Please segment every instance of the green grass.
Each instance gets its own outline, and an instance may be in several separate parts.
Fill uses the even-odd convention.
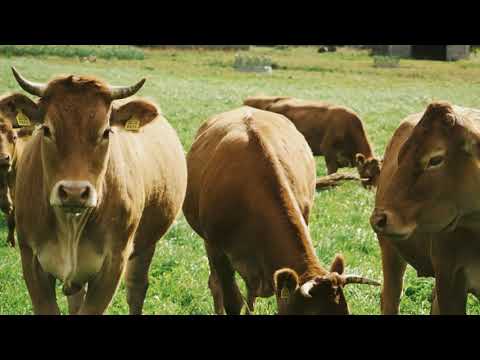
[[[446,99],[463,106],[480,107],[480,68],[477,57],[455,63],[407,60],[403,58],[398,68],[375,68],[367,52],[342,49],[335,53],[318,54],[315,48],[290,47],[280,50],[273,48],[254,48],[249,52],[254,56],[266,56],[286,70],[276,70],[269,76],[251,73],[240,73],[232,69],[235,53],[230,51],[145,50],[145,60],[109,60],[97,59],[97,63],[81,63],[76,59],[60,57],[0,57],[0,93],[20,90],[9,70],[13,64],[29,78],[36,81],[46,81],[55,75],[72,73],[96,75],[116,85],[132,84],[145,76],[148,80],[140,94],[156,101],[177,131],[186,150],[190,148],[196,130],[207,117],[240,106],[245,96],[258,94],[287,95],[308,99],[320,99],[349,106],[361,115],[377,154],[382,155],[386,144],[399,123],[406,115],[423,110],[427,103],[434,99]],[[316,194],[314,211],[311,215],[311,233],[320,262],[328,267],[337,252],[345,254],[348,271],[365,275],[377,279],[382,280],[380,253],[376,238],[368,223],[375,195],[352,183],[348,183],[334,190]],[[150,274],[151,284],[145,304],[145,314],[213,314],[213,305],[207,283],[209,269],[202,241],[181,216],[178,221],[158,244]],[[31,314],[31,305],[22,276],[18,249],[7,248],[5,225],[0,222],[0,314]],[[405,280],[405,288],[401,303],[401,314],[429,314],[429,300],[433,279],[417,278],[414,269],[408,268]],[[345,290],[352,314],[379,314],[380,288],[365,286],[350,286]],[[108,309],[108,314],[127,314],[127,309],[123,283]],[[275,311],[274,299],[259,299],[255,313],[272,315]],[[470,296],[468,308],[469,314],[480,314],[480,303]],[[317,171],[319,175],[325,174],[324,159],[318,158]],[[66,300],[58,291],[62,311],[66,312]]]
[[[91,55],[105,59],[135,59],[140,60],[144,59],[144,53],[141,49],[131,46],[117,46],[81,45],[5,45],[0,45],[0,54],[8,57],[15,56],[54,56],[71,58],[72,57],[87,57]]]

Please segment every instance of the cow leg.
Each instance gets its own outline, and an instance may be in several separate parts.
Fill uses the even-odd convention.
[[[119,284],[126,262],[123,256],[118,256],[117,258],[111,259],[106,259],[104,264],[101,270],[94,279],[89,282],[85,299],[78,312],[79,315],[100,315],[104,313],[111,301]]]
[[[437,312],[442,315],[452,315],[454,314],[465,315],[468,291],[467,290],[466,280],[463,268],[458,268],[457,260],[459,255],[455,245],[468,233],[457,230],[452,233],[445,233],[438,236],[432,242],[431,250],[433,267],[435,274],[435,283],[437,307]]]
[[[71,315],[76,315],[79,311],[84,301],[86,292],[85,287],[81,287],[83,288],[74,295],[70,296],[67,297],[69,313]]]
[[[255,294],[252,290],[248,289],[247,298],[247,307],[246,314],[250,315],[254,313],[254,310],[256,298]]]
[[[220,315],[226,314],[225,313],[225,309],[223,299],[223,293],[220,285],[220,281],[215,271],[211,269],[211,272],[208,281],[208,285],[212,295],[214,304],[214,308],[215,314]]]
[[[141,315],[146,294],[148,289],[149,283],[148,277],[149,269],[155,250],[155,243],[143,250],[128,261],[125,277],[127,296],[127,302],[129,306],[129,311],[130,315]]]
[[[432,290],[432,303],[430,313],[430,315],[440,315],[440,312],[438,302],[438,298],[436,292],[436,287],[434,286]]]
[[[15,247],[15,215],[13,210],[9,212],[9,214],[7,216],[7,221],[8,233],[7,240],[9,244],[13,247]]]
[[[403,286],[403,279],[405,272],[407,263],[398,253],[396,249],[386,240],[379,239],[380,243],[382,258],[382,267],[384,280],[383,283],[381,295],[381,306],[382,314],[387,315],[395,315],[399,313],[400,298]]]
[[[30,248],[26,246],[20,246],[23,274],[31,300],[34,314],[51,315],[58,315],[61,314],[56,301],[55,284],[55,278],[43,271],[37,259]]]
[[[327,168],[327,170],[328,176],[337,172],[339,167],[338,166],[335,154],[333,153],[329,153],[325,155],[325,159]]]
[[[213,286],[212,295],[214,298],[215,311],[218,315],[224,313],[220,311],[220,300],[218,296],[221,291],[221,301],[227,315],[240,315],[244,302],[241,294],[235,279],[235,272],[227,256],[221,252],[206,245],[211,273],[209,283],[211,290]]]
[[[435,286],[437,290],[435,300],[436,303],[435,310],[437,314],[446,315],[466,315],[467,293],[466,285],[462,275],[457,274],[457,276],[449,276],[446,274],[436,274],[436,281]],[[433,303],[431,308],[434,308]]]

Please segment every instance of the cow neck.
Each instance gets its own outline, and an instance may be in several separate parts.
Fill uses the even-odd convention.
[[[88,209],[78,215],[65,213],[62,209],[54,206],[53,210],[55,214],[56,222],[56,233],[58,242],[59,250],[64,261],[64,267],[62,276],[65,287],[71,287],[71,283],[77,272],[79,244],[83,231],[93,210],[94,209]]]
[[[357,127],[358,131],[353,131],[352,136],[356,147],[355,151],[364,155],[367,159],[373,157],[373,151],[371,145],[369,141],[363,124],[359,118],[356,118]]]
[[[322,275],[327,272],[321,266],[315,253],[311,240],[308,227],[304,219],[297,202],[293,194],[289,183],[286,178],[285,172],[270,144],[264,140],[262,135],[253,122],[253,117],[247,115],[244,120],[249,135],[250,143],[257,147],[269,171],[273,176],[268,177],[272,182],[268,188],[271,188],[275,204],[280,213],[277,219],[286,226],[275,228],[273,232],[278,234],[277,238],[284,238],[286,233],[290,235],[287,241],[294,246],[289,247],[288,251],[292,250],[296,254],[284,254],[287,258],[294,259],[292,264],[285,265],[292,268],[299,274],[301,279],[305,278],[309,279],[318,275]]]

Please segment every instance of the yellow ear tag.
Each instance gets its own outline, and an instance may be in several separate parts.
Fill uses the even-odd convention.
[[[23,127],[30,126],[31,124],[30,119],[21,111],[19,111],[16,117],[16,120],[19,126]]]
[[[288,288],[284,287],[283,289],[282,287],[281,293],[280,295],[281,299],[288,299],[290,295]]]
[[[128,120],[125,124],[125,130],[130,131],[139,131],[140,127],[140,121],[138,118],[132,117],[132,118]]]

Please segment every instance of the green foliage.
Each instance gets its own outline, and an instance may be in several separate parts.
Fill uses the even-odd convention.
[[[55,56],[68,58],[73,57],[77,57],[82,58],[90,56],[95,56],[104,59],[129,59],[144,60],[144,53],[141,49],[131,46],[121,46],[117,45],[113,46],[87,45],[0,45],[0,54],[1,54],[7,57],[16,56]]]
[[[399,67],[400,62],[400,58],[399,57],[391,56],[375,56],[373,57],[374,61],[374,65],[375,67],[384,68],[395,68]]]
[[[100,60],[87,66],[75,59],[53,57],[49,58],[28,57],[0,58],[0,93],[20,91],[11,74],[10,66],[14,65],[32,81],[45,81],[59,74],[89,74],[98,76],[113,85],[133,84],[144,76],[148,80],[139,95],[156,100],[165,116],[176,130],[187,152],[190,148],[197,129],[210,116],[241,106],[244,98],[254,94],[287,95],[307,99],[317,99],[348,106],[360,114],[376,153],[381,157],[393,132],[406,115],[424,110],[430,100],[445,99],[459,105],[480,108],[480,67],[464,67],[470,60],[459,62],[417,61],[402,58],[402,66],[393,71],[373,67],[367,52],[341,48],[336,52],[319,55],[315,47],[295,47],[283,52],[273,48],[254,47],[249,51],[250,56],[265,57],[288,68],[265,78],[253,73],[239,73],[232,68],[232,53],[220,51],[145,50],[145,60]],[[374,203],[374,193],[363,189],[358,184],[348,182],[333,190],[317,193],[309,225],[317,255],[324,266],[330,265],[336,253],[344,253],[347,271],[382,280],[381,258],[377,240],[368,222]],[[213,303],[207,283],[209,270],[202,238],[198,237],[181,216],[165,237],[159,241],[150,272],[150,284],[144,308],[146,314],[213,314]],[[6,247],[6,229],[2,214],[0,218],[0,314],[32,314],[31,304],[23,278],[18,250]],[[430,310],[430,296],[434,279],[418,278],[416,273],[410,266],[406,272],[404,292],[400,308],[402,314],[428,314]],[[380,314],[380,288],[351,285],[344,291],[352,314]],[[124,288],[122,283],[108,310],[107,314],[128,314]],[[275,299],[258,299],[256,314],[274,314],[276,310]],[[480,303],[470,295],[468,302],[468,313],[480,315]],[[324,158],[317,158],[317,172],[319,176],[326,174]],[[58,299],[63,313],[67,309],[65,297],[61,295],[59,283]],[[213,61],[226,66],[212,66]],[[244,292],[244,285],[240,280],[241,288]],[[348,173],[354,169],[343,169]]]

